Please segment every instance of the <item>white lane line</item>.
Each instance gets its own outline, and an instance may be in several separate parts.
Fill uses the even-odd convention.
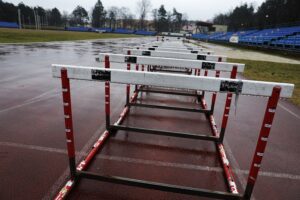
[[[123,162],[148,165],[160,167],[169,167],[190,170],[208,171],[215,172],[223,172],[223,169],[220,167],[214,167],[199,165],[180,163],[169,162],[152,160],[148,160],[135,158],[115,156],[105,155],[100,154],[96,156],[97,159],[108,160],[114,161]],[[67,154],[66,150],[62,149],[46,147],[39,146],[33,145],[28,145],[16,143],[8,142],[0,142],[0,146],[4,146],[20,148],[41,151],[45,152],[63,154]],[[284,179],[300,181],[300,175],[287,173],[283,173],[264,171],[260,171],[259,175],[262,176],[274,178],[280,178]],[[248,175],[249,171],[248,170],[234,169],[235,174]],[[84,156],[88,154],[81,151],[75,153],[78,155]],[[67,172],[69,172],[68,170],[67,168]]]
[[[241,168],[233,154],[233,153],[225,137],[224,140],[224,146],[226,146],[226,148],[224,147],[226,155],[228,155],[228,157],[230,161],[232,168],[233,169],[241,171]],[[238,179],[238,180],[243,188],[245,190],[247,182],[247,181],[245,177],[245,176],[240,173],[235,173]],[[253,195],[252,198],[254,198]]]
[[[300,116],[295,113],[286,107],[284,106],[280,103],[279,102],[279,107],[280,107],[292,115],[298,119],[300,119]]]
[[[32,100],[33,101],[27,100],[26,103],[24,103],[13,106],[0,110],[0,114],[5,112],[20,108],[31,104],[39,102],[45,100],[52,98],[56,96],[58,96],[58,94],[53,94],[55,95],[48,96],[47,98]]]
[[[80,152],[76,154],[76,166],[82,161],[89,151],[93,145],[97,140],[99,138],[100,134],[102,134],[105,129],[105,124],[102,124],[93,134],[87,142],[83,147]],[[57,180],[55,182],[49,190],[42,199],[44,200],[48,200],[53,199],[58,192],[64,185],[66,181],[69,176],[69,168],[67,167]],[[111,116],[115,116],[118,111],[119,113],[124,104],[124,102],[120,101],[119,102],[119,103],[115,105],[114,109],[111,114]]]
[[[42,101],[50,99],[57,96],[61,95],[61,94],[60,90],[49,90],[49,91],[42,94],[37,97],[32,97],[34,98],[29,99],[24,102],[20,104],[16,105],[0,110],[0,114],[5,113],[5,112],[20,108],[28,105],[36,103]],[[89,86],[87,86],[83,85],[85,86],[80,86],[73,89],[74,90],[83,88],[87,87],[91,87],[91,85]],[[47,96],[46,93],[50,94],[52,95]]]

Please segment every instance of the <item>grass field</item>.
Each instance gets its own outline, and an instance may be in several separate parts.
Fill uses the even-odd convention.
[[[244,76],[249,79],[255,80],[268,81],[280,82],[291,83],[295,84],[295,88],[293,96],[291,99],[292,102],[297,105],[300,106],[300,64],[290,64],[270,62],[259,61],[247,60],[237,59],[233,59],[229,58],[227,62],[232,62],[245,63],[246,65]]]
[[[138,37],[140,37],[136,35],[120,34],[116,34],[106,33],[102,34],[90,32],[81,32],[59,31],[43,30],[39,30],[21,29],[23,30],[16,29],[12,29],[0,28],[0,43],[16,43],[39,42],[62,41],[78,40],[95,39],[118,38]]]

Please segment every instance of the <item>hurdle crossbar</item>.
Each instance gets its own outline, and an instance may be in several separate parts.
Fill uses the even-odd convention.
[[[245,67],[245,64],[238,63],[216,62],[212,61],[194,60],[182,59],[166,58],[156,57],[142,56],[128,55],[120,54],[104,53],[100,53],[99,56],[99,61],[103,63],[105,59],[105,55],[110,57],[110,62],[123,63],[141,64],[148,65],[157,66],[176,67],[180,68],[199,69],[222,71],[224,71],[231,72],[234,66],[238,67],[237,68],[237,72],[243,72]]]
[[[198,53],[198,54],[187,53],[183,53],[168,51],[162,51],[158,50],[156,51],[150,50],[130,49],[123,49],[123,53],[126,54],[129,50],[131,53],[131,55],[143,56],[160,57],[169,58],[182,59],[199,60],[203,60],[219,62],[225,62],[227,61],[227,57],[226,56],[218,55],[210,55]]]
[[[183,53],[192,53],[196,54],[200,53],[210,55],[214,53],[214,51],[204,50],[194,50],[184,49],[170,48],[166,48],[154,46],[150,47],[136,47],[136,49],[147,50],[149,50],[156,51],[154,50],[165,51],[182,52]]]
[[[182,44],[181,46],[179,42],[178,45],[167,45],[163,43],[157,44],[149,43],[151,44],[142,45],[140,46],[147,47],[162,48],[168,49],[172,49],[177,48],[181,50],[188,50],[193,51],[191,50],[199,51],[203,51],[207,50],[207,49],[199,47],[182,47]]]
[[[177,74],[173,74],[152,72],[153,73],[138,71],[129,71],[117,69],[102,69],[98,67],[78,66],[54,64],[52,66],[52,73],[54,77],[61,77],[60,70],[65,68],[68,72],[68,77],[71,79],[76,79],[94,81],[109,81],[112,83],[140,85],[148,85],[153,86],[175,88],[199,90],[214,92],[229,92],[243,95],[266,96],[271,96],[273,87],[278,86],[282,87],[281,97],[291,97],[294,89],[294,84],[270,82],[245,80],[240,80],[225,78],[204,77],[198,76],[190,76]]]

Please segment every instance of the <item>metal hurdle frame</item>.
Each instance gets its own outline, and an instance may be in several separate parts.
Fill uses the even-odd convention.
[[[201,60],[204,60],[218,62],[225,62],[227,61],[227,57],[222,55],[209,55],[200,53],[196,54],[190,53],[181,53],[172,51],[168,51],[154,50],[156,51],[151,50],[131,49],[123,49],[123,53],[126,54],[129,50],[131,53],[131,55],[144,56],[159,57],[163,57],[179,59]]]
[[[70,179],[58,194],[55,199],[64,199],[77,182],[82,178],[86,178],[100,181],[163,191],[221,199],[250,199],[258,174],[272,124],[278,102],[280,97],[291,97],[294,88],[294,84],[289,84],[231,79],[180,75],[160,73],[109,69],[110,65],[109,56],[105,56],[105,69],[101,69],[97,67],[82,67],[52,64],[52,73],[54,77],[61,78],[62,85],[63,103],[64,108],[66,133],[68,153],[71,175]],[[265,96],[269,97],[262,126],[250,170],[246,189],[244,194],[239,194],[234,181],[233,176],[222,142],[212,115],[209,116],[213,136],[195,135],[182,135],[176,132],[168,132],[156,130],[127,127],[121,125],[129,111],[129,107],[127,105],[120,115],[120,117],[112,126],[110,123],[110,83],[130,84],[139,85],[150,85],[164,87],[170,87],[217,92],[221,92],[229,94],[235,93],[241,95],[246,95]],[[218,149],[223,166],[225,175],[228,185],[228,192],[217,191],[180,186],[114,176],[102,175],[84,171],[95,155],[101,148],[111,133],[118,130],[124,130],[141,132],[149,134],[164,135],[187,138],[214,141]],[[70,84],[69,79],[74,79],[105,82],[105,101],[106,129],[95,144],[86,158],[76,167],[71,105]],[[130,100],[132,102],[136,101],[137,93],[135,91]],[[203,99],[202,105],[205,109],[206,104]]]

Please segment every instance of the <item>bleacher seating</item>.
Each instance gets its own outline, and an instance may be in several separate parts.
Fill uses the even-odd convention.
[[[260,46],[276,48],[296,49],[300,49],[299,45],[300,41],[300,26],[294,26],[292,27],[285,27],[268,29],[258,30],[253,29],[253,30],[233,32],[216,32],[212,34],[193,34],[191,38],[202,40],[221,42],[225,42],[225,43],[229,42],[230,38],[233,36],[239,36],[239,44],[254,46]]]
[[[287,36],[289,37],[284,38],[274,41],[271,42],[271,46],[275,47],[288,48],[300,49],[300,34],[296,34],[298,35]]]
[[[92,30],[92,28],[88,27],[66,27],[66,29],[64,30],[70,31],[85,32],[91,32]]]
[[[121,28],[118,28],[113,31],[114,33],[125,34],[134,34],[135,31],[133,30]]]
[[[109,28],[93,28],[92,31],[95,32],[109,33],[110,33],[114,30],[113,29]]]
[[[138,30],[134,33],[137,35],[138,35],[153,36],[157,34],[156,32],[152,31]]]
[[[17,23],[13,22],[8,22],[0,21],[0,28],[19,28],[19,25]]]

